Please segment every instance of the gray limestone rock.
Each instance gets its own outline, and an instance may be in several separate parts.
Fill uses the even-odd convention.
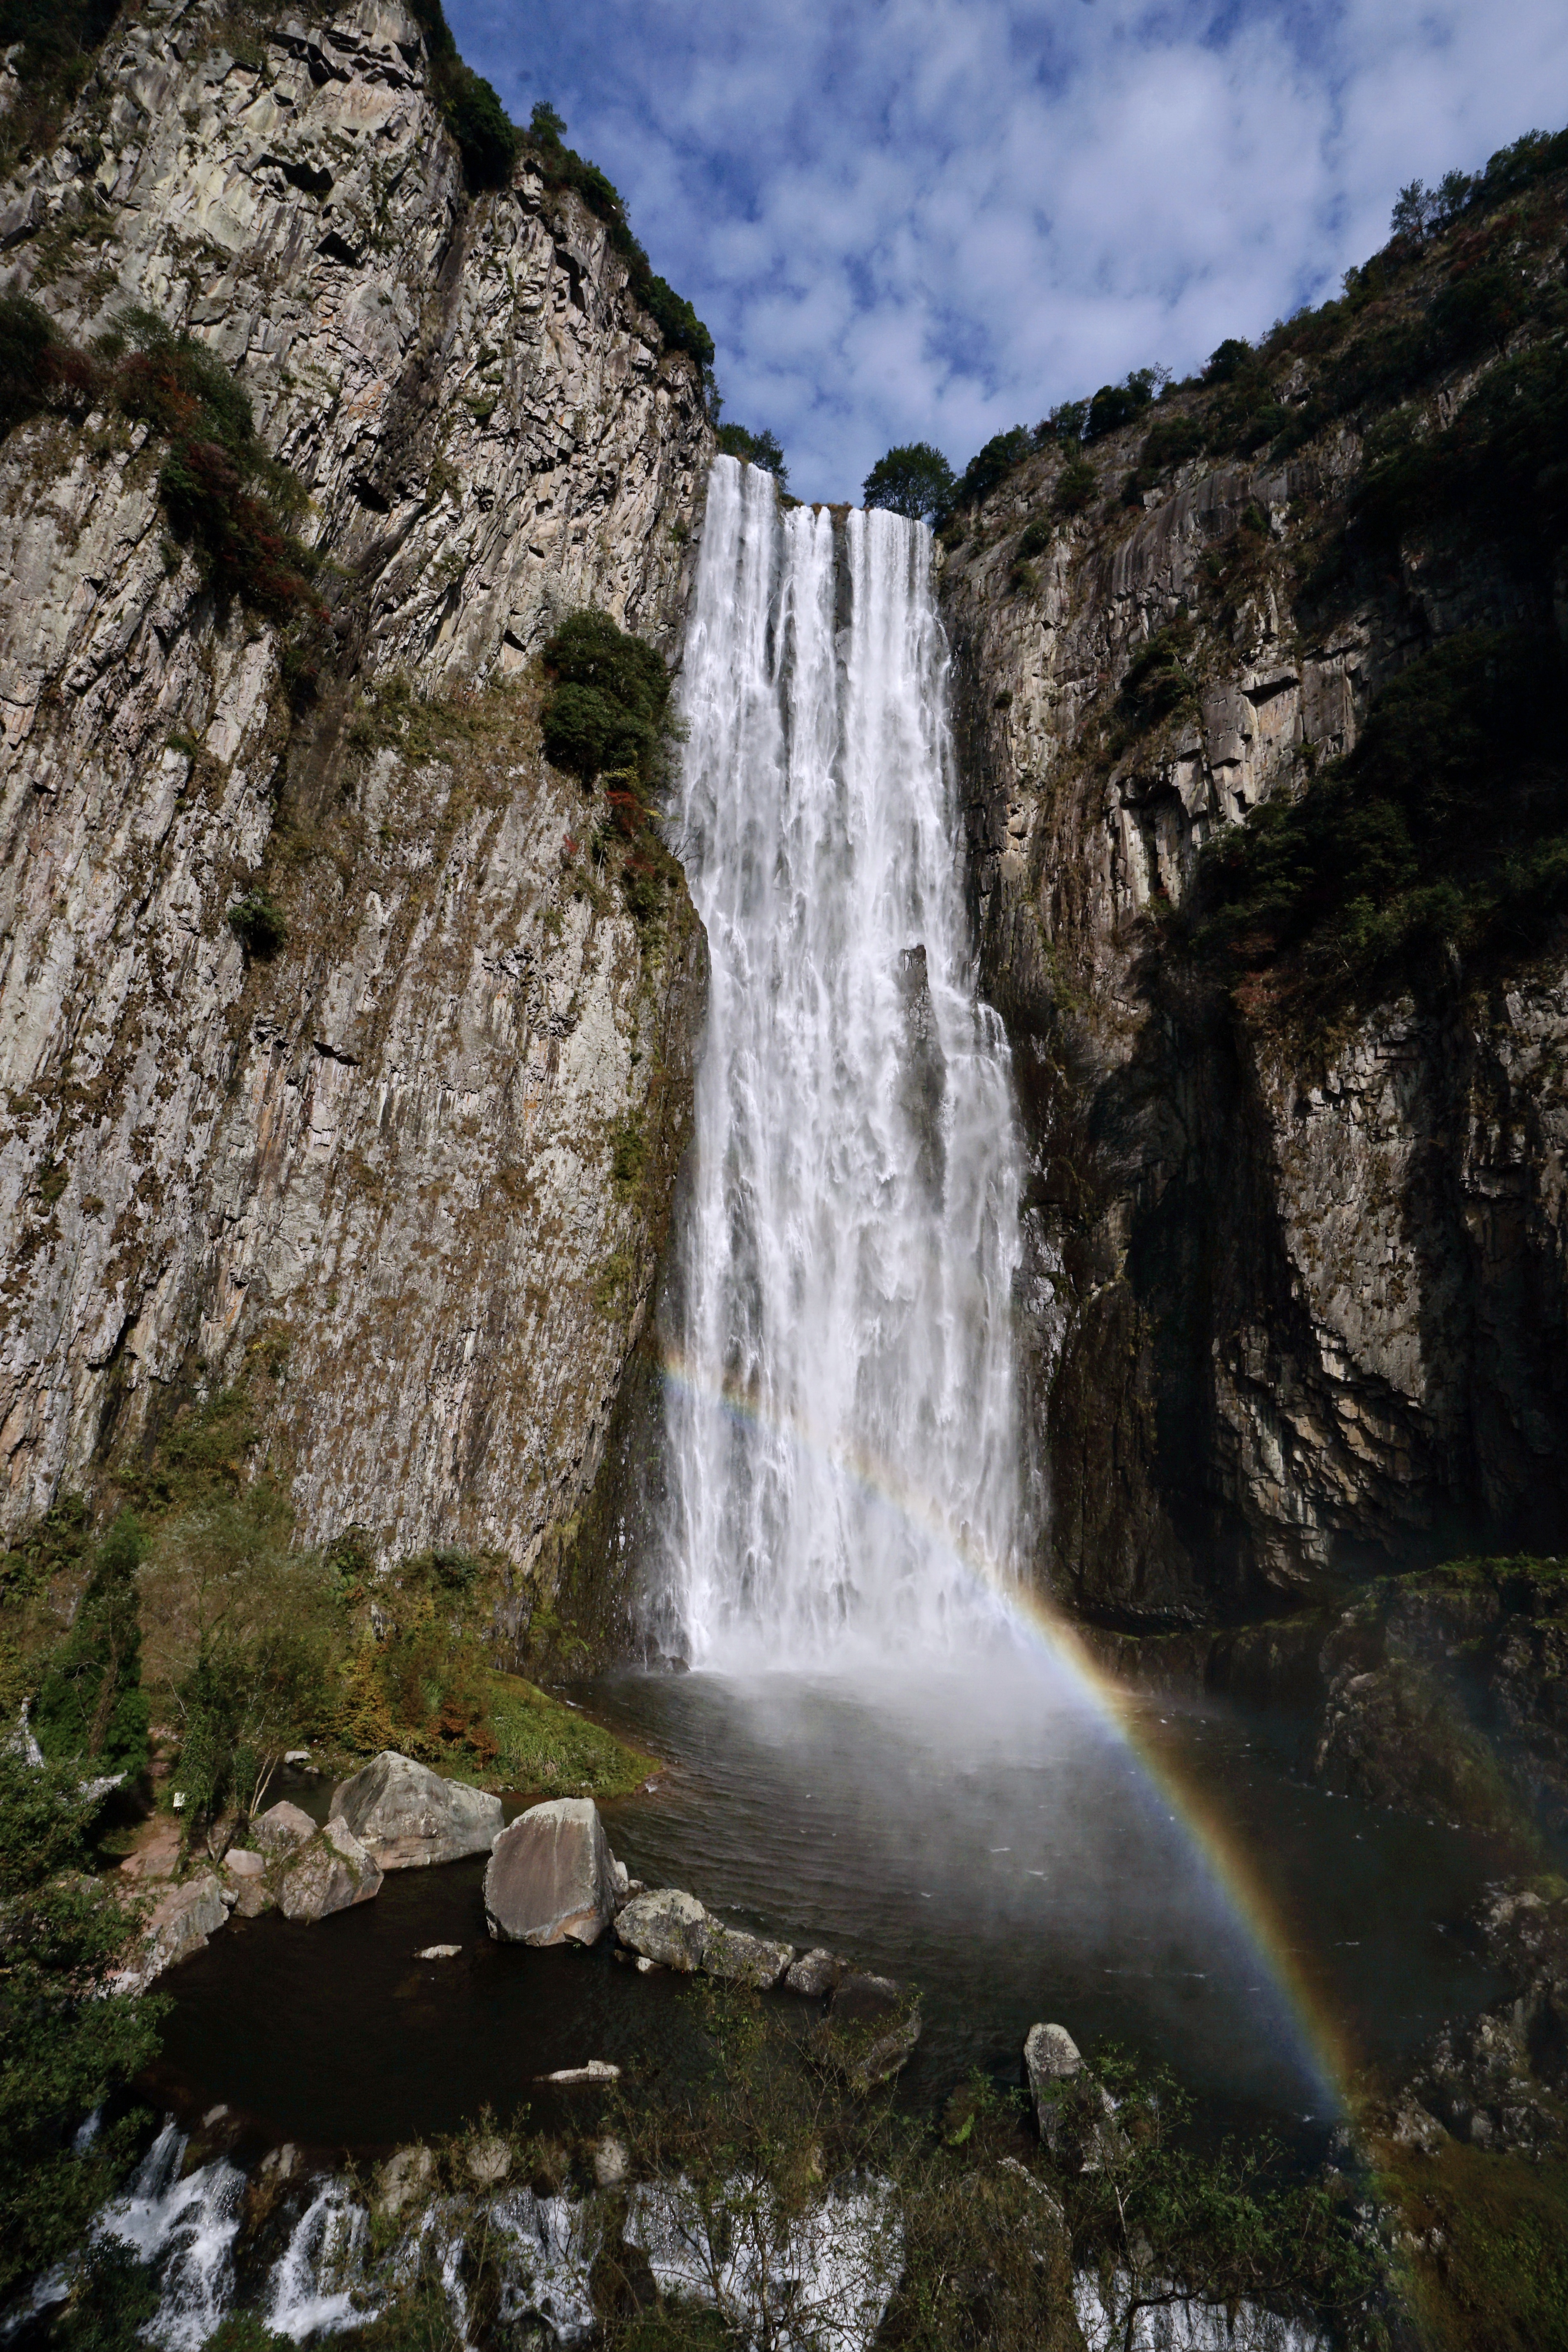
[[[381,1890],[382,1873],[343,1822],[333,1817],[322,1832],[287,1861],[278,1873],[278,1904],[286,1917],[295,1922],[312,1922],[372,1898]]]
[[[616,1867],[595,1804],[588,1799],[558,1799],[534,1806],[504,1829],[495,1840],[484,1881],[485,1915],[492,1938],[540,1947],[571,1941],[586,1946],[595,1943],[614,1916],[616,1896]]]
[[[704,1937],[709,1922],[703,1905],[680,1889],[655,1889],[635,1897],[618,1913],[615,1928],[621,1942],[647,1960],[687,1974],[701,1969]]]
[[[1041,2138],[1058,2160],[1088,2172],[1110,2166],[1126,2147],[1125,2137],[1114,2124],[1114,2102],[1088,2068],[1071,2035],[1058,2023],[1036,2023],[1026,2036],[1023,2055]]]
[[[162,1973],[205,1946],[212,1934],[225,1924],[229,1915],[220,1877],[215,1872],[205,1872],[166,1890],[153,1909],[138,1949],[113,1981],[117,1991],[141,1991]]]
[[[334,1790],[331,1811],[343,1820],[383,1871],[442,1863],[490,1849],[503,1824],[500,1797],[443,1778],[426,1767],[395,1751],[384,1751]]]
[[[702,1972],[713,1978],[765,1990],[776,1985],[795,1957],[792,1945],[761,1937],[727,1926],[710,1916],[702,1927],[700,1965]]]
[[[786,1989],[805,1996],[821,1997],[833,1991],[845,1973],[845,1963],[830,1951],[821,1948],[815,1948],[797,1958],[785,1971],[784,1982]]]
[[[287,1801],[280,1801],[251,1822],[251,1833],[256,1844],[272,1856],[279,1849],[305,1844],[317,1834],[318,1825],[303,1810]]]
[[[837,2070],[850,2088],[864,2095],[896,2074],[909,2059],[922,2031],[919,2000],[890,1979],[865,1972],[844,1974],[834,1992],[826,2017],[811,2039],[818,2058]]]

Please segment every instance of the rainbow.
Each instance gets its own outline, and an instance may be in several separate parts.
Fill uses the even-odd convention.
[[[667,1351],[660,1366],[665,1385],[730,1417],[809,1450],[874,1505],[891,1511],[946,1550],[987,1594],[1012,1629],[1063,1673],[1093,1716],[1124,1745],[1176,1822],[1208,1884],[1241,1930],[1295,2024],[1321,2094],[1334,2113],[1346,2112],[1357,2060],[1344,2032],[1302,1966],[1279,1913],[1233,1830],[1203,1790],[1148,1738],[1136,1695],[1098,1665],[1070,1622],[1051,1603],[980,1550],[964,1530],[955,1529],[932,1503],[868,1456],[827,1444],[800,1421],[765,1414],[750,1397],[699,1381],[680,1357]]]

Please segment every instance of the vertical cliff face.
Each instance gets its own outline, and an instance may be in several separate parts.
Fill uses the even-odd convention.
[[[1263,803],[1300,800],[1327,764],[1354,746],[1388,681],[1461,630],[1530,629],[1552,661],[1564,553],[1525,546],[1538,511],[1459,530],[1439,512],[1378,544],[1354,517],[1389,397],[1310,427],[1317,369],[1276,359],[1268,434],[1303,417],[1288,460],[1224,464],[1199,454],[1133,477],[1151,421],[1089,446],[1099,485],[1086,512],[1069,514],[1059,449],[1031,456],[949,530],[942,597],[952,644],[984,984],[1009,1023],[1036,1156],[1025,1318],[1044,1498],[1037,1573],[1107,1625],[1223,1618],[1334,1586],[1345,1575],[1473,1547],[1557,1549],[1568,1530],[1568,974],[1560,921],[1518,949],[1431,955],[1309,1021],[1268,978],[1215,977],[1182,919],[1205,841],[1232,835]],[[1421,383],[1433,445],[1475,394],[1496,354]],[[1215,394],[1188,391],[1161,404],[1194,449],[1214,431]],[[1562,238],[1559,202],[1521,266],[1521,281],[1550,289]],[[1384,331],[1433,295],[1416,268],[1411,291],[1372,313]]]
[[[540,647],[563,613],[591,603],[673,655],[709,440],[697,371],[635,306],[602,224],[522,164],[508,187],[471,196],[432,96],[419,27],[401,7],[367,3],[316,25],[234,26],[202,5],[151,6],[112,36],[58,147],[5,194],[0,221],[8,281],[80,341],[142,305],[226,362],[250,396],[261,438],[304,482],[324,621],[307,700],[279,627],[237,596],[225,603],[170,523],[159,442],[107,401],[87,417],[35,416],[0,444],[0,710],[4,722],[0,926],[4,1507],[13,1526],[144,1447],[175,1403],[245,1377],[269,1460],[290,1485],[308,1540],[358,1524],[382,1547],[462,1540],[528,1564],[591,1482],[623,1366],[644,1315],[686,1119],[701,940],[681,886],[624,889],[626,851],[605,804],[542,759]],[[243,948],[227,914],[258,891],[281,913],[285,943]]]

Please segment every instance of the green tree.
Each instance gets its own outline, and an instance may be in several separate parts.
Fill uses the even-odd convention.
[[[142,1633],[136,1577],[149,1543],[133,1513],[121,1511],[102,1540],[71,1627],[49,1660],[37,1697],[34,1720],[37,1741],[47,1758],[89,1765],[99,1772],[136,1775],[146,1764],[149,1706],[141,1681]]]
[[[70,2140],[84,2118],[137,2075],[155,2053],[162,2000],[105,1990],[134,1921],[113,1887],[86,1874],[87,1834],[98,1804],[72,1762],[31,1767],[14,1750],[0,1751],[0,2305],[30,2275],[63,2256],[80,2240],[90,2216],[121,2179],[134,2151],[134,2118],[104,2126],[79,2154]]]
[[[716,446],[720,452],[755,465],[774,474],[781,490],[787,488],[787,468],[781,444],[770,430],[756,434],[735,423],[719,425],[716,435]]]
[[[881,508],[912,520],[934,520],[946,511],[952,500],[956,482],[951,466],[942,452],[927,442],[892,446],[872,467],[862,487],[863,504],[868,508]]]

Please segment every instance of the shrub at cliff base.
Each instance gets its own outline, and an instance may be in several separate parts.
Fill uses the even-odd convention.
[[[135,2077],[155,2054],[161,2000],[102,1992],[134,1924],[113,1886],[89,1875],[88,1835],[98,1804],[72,1763],[33,1768],[12,1749],[0,1749],[0,2307],[8,2302],[26,2280],[77,2246],[93,2212],[121,2178],[134,2152],[138,2118],[105,2124],[80,2152],[72,2147],[73,2136],[87,2116]]]
[[[40,1747],[48,1759],[76,1761],[95,1774],[136,1776],[147,1762],[149,1707],[141,1679],[142,1638],[137,1579],[148,1546],[145,1532],[132,1512],[121,1512],[97,1550],[95,1562],[70,1629],[52,1656],[39,1687],[32,1722]]]

